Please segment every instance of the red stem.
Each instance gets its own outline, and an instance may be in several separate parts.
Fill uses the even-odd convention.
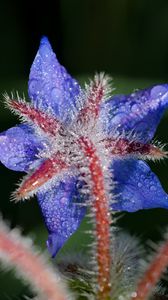
[[[95,147],[93,146],[92,142],[85,138],[80,138],[80,144],[83,150],[89,161],[89,168],[91,177],[92,185],[92,192],[93,200],[92,204],[93,212],[95,216],[96,226],[95,226],[97,242],[96,240],[96,255],[98,271],[98,276],[97,280],[99,289],[98,292],[97,299],[101,300],[105,300],[110,299],[110,293],[111,289],[110,284],[110,267],[111,263],[110,244],[110,228],[111,220],[109,212],[109,202],[106,194],[104,182],[104,178],[102,168],[99,157],[97,156]]]
[[[102,141],[106,143],[105,144],[106,147],[110,152],[113,155],[123,156],[123,157],[127,158],[128,155],[133,155],[137,157],[145,157],[145,156],[153,158],[162,158],[166,156],[167,152],[163,150],[163,149],[151,144],[144,144],[138,141],[131,141],[125,138],[111,139],[113,138],[106,138],[106,139]]]
[[[60,124],[58,120],[57,120],[52,116],[50,116],[44,112],[37,109],[25,102],[23,102],[14,100],[9,103],[9,105],[10,107],[19,113],[19,114],[35,124],[46,133],[48,133],[54,136],[56,134],[60,127]]]
[[[6,262],[12,267],[16,267],[19,274],[32,286],[41,297],[37,299],[44,299],[51,300],[65,300],[70,299],[68,295],[65,292],[60,281],[61,281],[59,276],[53,268],[46,261],[40,254],[37,254],[35,249],[28,244],[30,244],[27,240],[22,238],[16,230],[10,231],[1,220],[0,225],[0,260]]]
[[[168,264],[168,242],[162,245],[163,246],[159,249],[158,253],[146,271],[143,277],[139,283],[136,291],[135,296],[132,297],[132,300],[143,300],[148,299],[148,297],[155,286],[156,284],[159,280],[161,276]]]
[[[99,106],[101,102],[104,95],[105,89],[103,80],[100,79],[96,82],[94,81],[91,86],[89,92],[87,99],[86,106],[79,112],[78,119],[77,123],[79,120],[83,122],[83,123],[87,123],[89,118],[92,117],[92,119],[96,119],[98,117],[99,111]]]
[[[57,153],[56,154],[52,156],[53,157],[47,159],[41,164],[37,170],[36,170],[24,180],[19,188],[16,192],[15,195],[17,200],[27,197],[29,193],[33,192],[51,179],[59,173],[64,170],[68,168],[68,166],[61,156]]]

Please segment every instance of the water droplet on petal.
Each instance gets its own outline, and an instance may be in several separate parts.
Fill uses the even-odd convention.
[[[139,113],[139,105],[138,105],[134,103],[131,108],[131,111],[134,113]]]
[[[47,61],[51,59],[51,49],[49,49],[48,45],[44,45],[44,44],[40,47],[39,52],[41,56],[44,60],[45,61]]]
[[[158,86],[153,87],[151,91],[150,95],[152,98],[156,98],[161,96],[166,93],[168,93],[168,88],[165,88],[167,87],[160,85],[156,85]]]
[[[60,89],[56,88],[53,88],[51,92],[51,97],[53,101],[58,103],[61,104],[62,100],[62,95]]]
[[[34,97],[36,97],[39,93],[39,84],[37,80],[35,79],[33,79],[29,81],[29,93]]]
[[[36,65],[35,66],[37,71],[40,71],[41,67],[41,59],[39,55],[36,61]]]
[[[152,185],[151,187],[150,185],[150,190],[152,191],[156,191],[157,190],[156,186]]]
[[[62,197],[60,200],[61,205],[62,204],[66,204],[68,201],[69,200],[65,197]]]
[[[120,126],[120,123],[124,122],[124,117],[125,115],[121,113],[117,114],[112,118],[112,122],[115,126],[116,125]]]

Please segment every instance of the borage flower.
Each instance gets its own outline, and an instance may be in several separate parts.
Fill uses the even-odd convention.
[[[141,160],[148,159],[162,159],[166,154],[161,146],[157,146],[150,142],[153,137],[158,124],[168,103],[168,84],[158,85],[126,96],[122,95],[110,97],[110,89],[109,78],[103,74],[97,75],[83,90],[76,80],[72,79],[65,69],[59,63],[46,37],[41,40],[40,47],[31,68],[29,83],[29,95],[32,103],[25,102],[22,98],[5,96],[7,105],[23,119],[25,123],[9,129],[0,135],[0,160],[8,168],[17,171],[25,171],[27,174],[14,194],[15,200],[26,199],[36,193],[49,234],[47,245],[53,257],[78,227],[86,212],[85,204],[89,204],[95,199],[101,199],[100,206],[104,206],[107,199],[114,210],[131,212],[143,209],[159,207],[168,208],[168,196],[163,190],[157,178],[146,163]]]

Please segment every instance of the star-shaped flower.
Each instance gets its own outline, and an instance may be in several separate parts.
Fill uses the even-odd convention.
[[[40,48],[31,67],[28,90],[31,102],[26,102],[18,97],[5,96],[7,105],[23,119],[23,123],[0,134],[0,160],[8,168],[17,171],[24,171],[28,173],[14,194],[16,200],[24,199],[36,194],[49,234],[47,245],[53,257],[57,252],[78,227],[86,212],[86,203],[90,203],[94,197],[99,198],[103,188],[108,196],[109,202],[114,194],[116,199],[111,204],[114,210],[134,212],[138,210],[159,207],[168,208],[168,196],[163,190],[157,178],[146,163],[141,160],[148,159],[160,159],[166,155],[163,148],[150,143],[164,111],[168,105],[168,84],[157,85],[145,90],[138,91],[130,95],[124,95],[110,96],[110,89],[109,78],[103,74],[96,75],[93,81],[83,89],[78,84],[59,63],[46,37],[41,40]],[[92,183],[93,179],[98,181],[96,188]]]

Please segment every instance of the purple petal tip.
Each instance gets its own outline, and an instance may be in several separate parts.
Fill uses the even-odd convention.
[[[55,257],[58,252],[62,247],[65,241],[65,238],[64,237],[59,235],[59,234],[54,233],[50,233],[48,239],[46,243],[47,245],[48,250],[52,257],[53,258]]]

